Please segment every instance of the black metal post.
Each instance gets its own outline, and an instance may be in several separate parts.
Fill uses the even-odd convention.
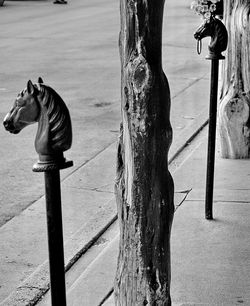
[[[61,207],[60,170],[73,166],[73,161],[66,160],[63,152],[71,148],[72,140],[72,129],[71,120],[68,108],[60,96],[50,87],[45,84],[40,76],[36,85],[29,80],[22,96],[18,95],[13,108],[5,117],[3,122],[6,130],[15,134],[19,132],[27,125],[38,121],[38,128],[35,140],[35,147],[40,159],[33,166],[33,172],[44,172],[45,180],[45,188],[46,204],[49,257],[51,288],[51,294],[52,306],[66,306],[65,275],[63,241],[62,212]],[[18,101],[20,100],[22,104],[22,114],[18,111],[20,107]]]
[[[210,106],[209,115],[208,150],[207,153],[207,168],[206,187],[205,210],[205,218],[209,220],[213,219],[213,199],[214,177],[215,148],[216,144],[216,129],[217,105],[218,83],[219,61],[225,59],[221,52],[225,51],[227,47],[228,39],[228,35],[227,30],[224,24],[219,19],[215,17],[215,14],[213,10],[209,10],[211,15],[209,19],[205,19],[202,25],[198,28],[194,34],[194,37],[197,41],[197,50],[199,55],[201,51],[201,40],[205,37],[210,36],[211,38],[210,44],[208,46],[209,53],[206,57],[206,59],[211,60]]]
[[[59,170],[54,170],[50,171],[44,171],[45,183],[45,192],[46,200],[47,220],[48,241],[49,255],[50,277],[51,295],[51,300],[52,306],[66,306],[65,274],[64,263],[63,235],[62,219],[61,200],[60,179],[60,175]]]
[[[214,167],[215,157],[216,135],[216,128],[217,106],[218,82],[219,59],[211,59],[211,76],[210,99],[209,122],[208,140],[207,163],[207,167],[206,188],[205,211],[205,218],[209,220],[213,219],[213,199],[214,177]]]
[[[62,218],[61,198],[60,175],[60,170],[73,166],[73,162],[67,160],[63,157],[63,153],[61,153],[56,156],[44,156],[39,155],[39,160],[33,167],[33,172],[44,172],[45,184],[46,211],[47,215],[47,230],[48,242],[49,262],[50,276],[51,306],[66,306],[65,270],[64,263],[63,231]]]

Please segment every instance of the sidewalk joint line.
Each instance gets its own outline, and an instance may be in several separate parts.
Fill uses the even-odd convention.
[[[194,139],[196,137],[197,137],[200,132],[205,128],[208,123],[209,119],[207,119],[202,125],[197,128],[187,140],[181,145],[179,149],[175,150],[177,151],[173,153],[172,156],[170,156],[168,164],[170,165],[182,152]]]
[[[172,101],[174,99],[184,92],[195,84],[202,80],[208,73],[206,73],[201,77],[196,79],[188,85],[185,87],[180,91],[171,97]]]
[[[250,201],[234,200],[214,200],[213,203],[230,203],[245,204],[250,204]],[[185,201],[190,202],[200,202],[204,201],[204,198],[200,199],[188,199]]]
[[[76,168],[70,173],[64,177],[61,181],[62,182],[64,181],[73,174],[81,168],[83,167],[90,162],[100,154],[110,147],[112,145],[117,142],[115,141],[114,141],[110,143],[109,144],[99,151],[94,155],[83,163]]]

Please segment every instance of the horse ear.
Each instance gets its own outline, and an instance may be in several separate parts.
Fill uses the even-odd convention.
[[[32,83],[30,79],[27,84],[27,90],[29,94],[33,94],[35,90],[33,83]]]
[[[44,83],[42,78],[40,76],[38,79],[38,83],[40,84]]]

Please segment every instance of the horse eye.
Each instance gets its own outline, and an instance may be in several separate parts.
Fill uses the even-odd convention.
[[[16,106],[20,107],[23,106],[24,102],[23,100],[16,100]]]
[[[24,96],[24,93],[22,92],[20,92],[17,97],[17,99]]]

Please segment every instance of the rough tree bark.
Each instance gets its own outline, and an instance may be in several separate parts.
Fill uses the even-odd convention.
[[[122,126],[118,145],[117,168],[117,174],[115,187],[120,229],[120,243],[119,254],[115,284],[115,299],[116,305],[126,305],[130,306],[143,305],[171,305],[170,292],[170,234],[174,210],[173,197],[174,190],[173,181],[168,169],[168,152],[172,139],[172,130],[169,119],[170,107],[170,95],[168,81],[162,69],[161,56],[162,34],[162,23],[164,4],[164,0],[120,0],[121,21],[120,42],[121,70]]]
[[[222,64],[221,85],[220,90],[221,90],[219,110],[219,128],[221,148],[221,154],[223,158],[250,158],[250,121],[249,116],[250,94],[250,22],[249,18],[250,8],[250,0],[231,0],[229,1],[224,1],[224,12],[225,24],[228,30],[229,36],[229,42],[225,60]]]

